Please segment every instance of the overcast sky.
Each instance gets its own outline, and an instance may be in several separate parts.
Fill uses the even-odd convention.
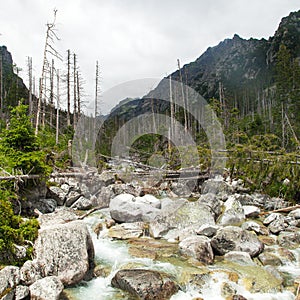
[[[26,57],[33,57],[34,73],[36,77],[40,76],[46,28],[45,24],[51,21],[53,8],[57,9],[57,24],[58,34],[61,40],[55,44],[57,49],[65,58],[67,48],[77,54],[82,74],[86,82],[85,89],[91,101],[94,94],[95,60],[99,61],[101,72],[101,87],[102,93],[119,84],[132,80],[146,78],[161,78],[176,70],[178,57],[182,65],[193,61],[198,57],[210,46],[214,46],[226,38],[231,38],[236,32],[243,38],[268,38],[273,35],[279,24],[281,18],[300,8],[299,0],[169,0],[6,0],[2,0],[0,8],[0,45],[6,45],[13,56],[14,62],[24,70],[20,73],[27,84],[26,65]],[[114,104],[104,103],[102,109],[106,112]],[[151,89],[150,82],[146,89]],[[137,96],[132,94],[123,96]]]

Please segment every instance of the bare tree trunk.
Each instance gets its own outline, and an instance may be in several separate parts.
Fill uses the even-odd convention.
[[[78,118],[80,118],[81,110],[81,99],[80,86],[79,73],[77,70],[76,74],[77,90],[77,104],[78,102],[77,108],[78,114]]]
[[[38,130],[40,117],[41,109],[42,93],[42,78],[40,78],[39,81],[39,93],[38,102],[37,111],[36,122],[35,135],[39,134],[38,133]]]
[[[70,50],[67,50],[67,82],[67,126],[69,126],[71,125],[70,116],[70,84]]]
[[[181,60],[177,59],[179,74],[181,86],[182,99],[184,112],[184,130],[187,131],[187,112],[185,96],[184,91],[182,76],[180,65],[180,61]]]
[[[50,128],[52,128],[53,123],[53,119],[54,101],[54,70],[55,72],[54,63],[54,59],[52,59],[52,63],[50,71]]]
[[[60,102],[60,96],[59,83],[60,79],[59,74],[59,70],[57,70],[57,102],[56,119],[56,146],[59,142],[59,118]]]
[[[33,92],[32,85],[32,58],[30,57],[28,57],[28,70],[29,88],[29,95],[28,99],[29,107],[29,114],[31,122],[32,125],[33,123],[33,117],[32,119],[33,113],[33,105],[32,96]]]
[[[74,90],[73,95],[74,97],[73,102],[74,100],[73,106],[74,104],[73,119],[73,126],[74,130],[76,129],[77,117],[77,94],[76,81],[77,83],[76,76],[76,55],[74,52],[73,57],[73,86]]]
[[[3,64],[2,53],[1,51],[0,58],[0,106],[1,116],[2,118],[2,114],[4,109],[4,103],[3,98],[4,100],[3,90],[4,92],[3,83]]]

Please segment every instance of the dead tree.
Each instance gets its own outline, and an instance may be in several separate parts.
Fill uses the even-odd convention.
[[[73,57],[73,90],[74,88],[73,95],[73,124],[74,130],[76,129],[77,117],[77,92],[76,81],[77,83],[76,76],[76,68],[77,70],[76,61],[76,55],[74,52]]]
[[[56,17],[57,10],[54,10],[54,18],[52,23],[47,23],[47,27],[45,43],[43,58],[43,62],[42,69],[40,84],[40,95],[38,101],[36,120],[35,134],[37,135],[38,133],[40,123],[40,119],[41,111],[42,104],[46,102],[45,95],[46,88],[44,84],[45,80],[48,63],[48,54],[49,54],[59,59],[61,59],[61,58],[60,54],[56,51],[53,45],[55,41],[59,40],[58,36],[57,36],[55,31],[56,31],[55,27]]]
[[[184,130],[187,131],[187,108],[185,96],[183,82],[181,70],[180,64],[180,60],[178,58],[177,60],[178,66],[179,76],[181,87],[182,98],[184,113]]]
[[[29,89],[28,101],[29,105],[29,112],[31,123],[33,123],[33,118],[32,120],[33,112],[33,101],[32,96],[33,92],[32,75],[32,58],[30,57],[28,57],[28,71]]]
[[[60,84],[59,70],[57,70],[56,75],[57,83],[56,88],[57,86],[57,93],[56,98],[57,96],[57,101],[56,118],[56,146],[59,142],[59,122],[60,100],[60,87],[59,82]]]
[[[70,50],[67,50],[67,126],[69,126],[71,125],[70,118],[70,110],[71,104],[70,87],[70,75],[71,77],[70,70],[71,66],[70,57]]]

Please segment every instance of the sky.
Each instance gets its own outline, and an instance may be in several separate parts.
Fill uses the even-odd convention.
[[[93,101],[95,80],[95,64],[98,59],[100,68],[100,84],[102,99],[102,112],[106,113],[119,101],[127,97],[135,97],[144,95],[153,88],[158,80],[175,71],[177,67],[177,59],[180,59],[181,65],[194,61],[210,46],[214,46],[226,38],[232,38],[235,33],[244,38],[268,38],[274,34],[282,17],[287,16],[290,12],[300,10],[300,0],[185,0],[50,0],[2,0],[0,7],[0,45],[5,45],[12,54],[14,62],[21,69],[20,76],[28,83],[26,62],[28,57],[32,57],[33,63],[33,72],[37,79],[41,74],[46,28],[46,23],[53,20],[53,9],[57,9],[56,29],[60,40],[55,43],[55,47],[66,60],[67,49],[77,54],[79,66],[84,79],[85,97],[86,101]],[[105,95],[117,86],[121,87],[128,81],[144,82],[135,93],[124,89],[124,94],[119,93],[122,88],[118,89],[118,99],[106,99]],[[144,77],[156,79],[143,81]]]

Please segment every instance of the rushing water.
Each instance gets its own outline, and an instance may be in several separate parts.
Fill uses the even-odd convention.
[[[107,271],[103,275],[88,282],[84,282],[76,287],[67,289],[66,292],[69,297],[74,300],[116,300],[120,299],[129,300],[134,300],[131,296],[126,293],[114,288],[110,284],[111,280],[118,270],[123,267],[130,266],[140,267],[163,272],[168,274],[173,278],[178,279],[186,267],[181,263],[174,263],[158,261],[147,258],[137,258],[130,255],[128,251],[128,244],[124,241],[116,241],[106,237],[107,230],[102,231],[98,240],[92,228],[99,220],[99,213],[92,215],[85,220],[89,227],[94,242],[96,263],[102,266]],[[188,284],[181,286],[181,290],[176,294],[172,296],[171,300],[191,300],[199,297],[208,300],[221,300],[225,299],[222,287],[229,282],[228,273],[220,271],[216,272],[212,272],[211,276],[207,276],[204,283],[201,288]],[[292,292],[288,291],[269,293],[250,293],[239,279],[238,283],[230,281],[230,288],[234,290],[236,294],[242,295],[249,300],[294,300],[295,296]],[[293,250],[293,254],[298,259],[294,262],[288,262],[277,270],[284,274],[292,280],[300,276],[300,268],[299,263],[300,249]],[[209,270],[216,270],[221,269],[217,262],[214,266],[208,267]],[[275,246],[274,251],[277,251]]]

